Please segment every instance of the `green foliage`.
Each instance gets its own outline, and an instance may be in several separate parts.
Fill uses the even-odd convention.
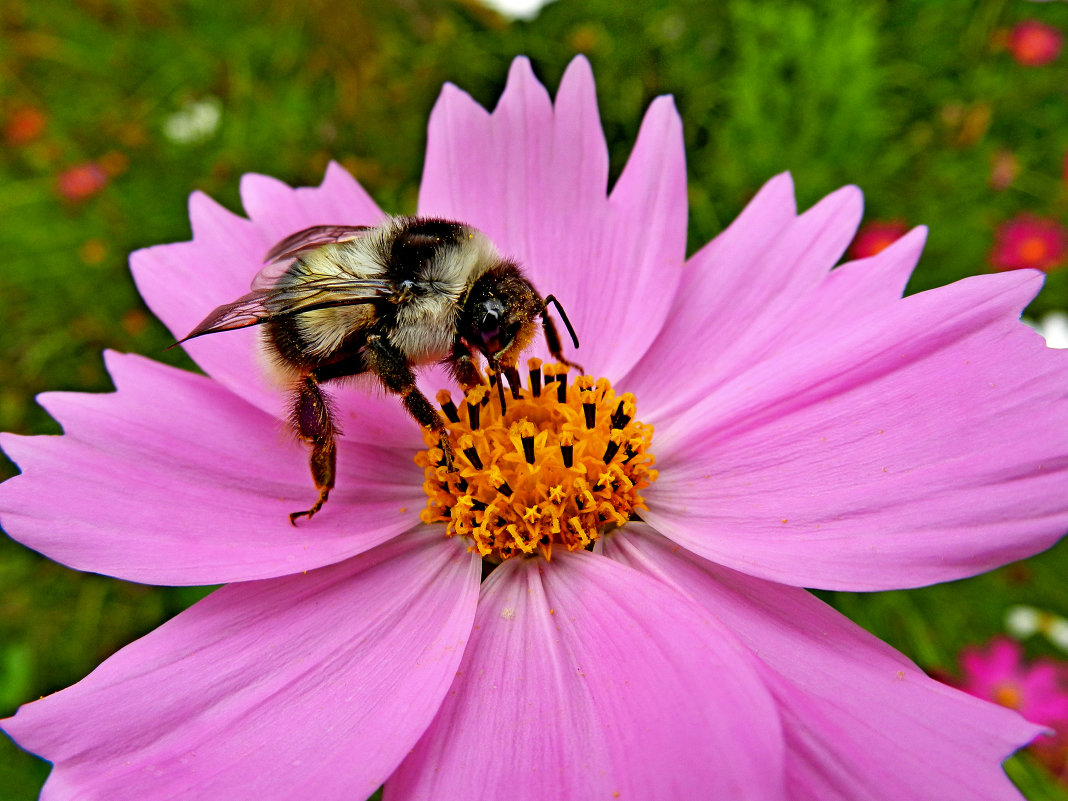
[[[346,165],[386,210],[410,213],[415,207],[428,114],[443,81],[452,81],[492,108],[515,55],[526,54],[551,90],[576,52],[586,53],[594,68],[613,175],[619,175],[650,99],[671,92],[683,116],[690,173],[692,250],[720,232],[768,177],[791,169],[803,207],[846,182],[865,189],[869,219],[900,219],[932,228],[928,248],[910,288],[917,291],[985,271],[996,225],[1023,210],[1063,220],[1068,196],[1062,173],[1068,142],[1068,55],[1037,69],[1017,64],[1004,49],[1005,30],[1027,16],[1068,31],[1068,4],[902,0],[760,0],[641,2],[557,0],[531,22],[507,22],[469,0],[307,0],[299,4],[182,0],[11,0],[0,7],[0,70],[7,92],[0,100],[0,124],[9,127],[21,109],[37,109],[47,122],[32,141],[5,144],[0,160],[0,430],[39,434],[60,430],[32,400],[45,390],[108,391],[100,350],[113,347],[194,369],[138,298],[125,263],[132,249],[189,238],[186,196],[199,189],[239,212],[238,180],[245,171],[264,172],[297,185],[317,184],[330,158]],[[2,539],[0,552],[0,713],[77,680],[107,655],[197,599],[197,590],[153,589],[69,571]],[[951,586],[872,595],[824,594],[833,604],[928,668],[952,671],[958,650],[999,632],[1006,606],[1021,602],[1068,614],[1063,577],[1068,551],[1063,545],[1029,562]],[[0,797],[33,798],[48,768],[0,738]],[[176,141],[164,134],[172,115],[215,97],[222,112],[218,129],[195,141]],[[62,198],[56,184],[65,168],[90,161],[104,165],[110,180],[99,192],[79,201]],[[1032,799],[1068,798],[1026,755],[1010,762],[1010,774]],[[1033,310],[1068,309],[1068,270],[1052,274]],[[991,165],[1009,155],[1019,170],[1008,186],[994,188]],[[0,478],[17,472],[4,461]]]

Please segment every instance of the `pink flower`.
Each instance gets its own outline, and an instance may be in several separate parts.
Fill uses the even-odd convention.
[[[1064,771],[1068,748],[1068,671],[1065,666],[1043,658],[1028,664],[1024,662],[1022,645],[1008,638],[1000,637],[991,641],[985,649],[967,649],[959,656],[962,672],[961,689],[975,696],[1017,711],[1028,720],[1054,730],[1038,737],[1031,746],[1037,756],[1055,772]]]
[[[1011,220],[1000,225],[997,230],[994,248],[990,256],[993,267],[998,270],[1010,270],[1030,268],[1048,272],[1063,265],[1068,249],[1068,231],[1054,220],[1021,213]]]
[[[861,226],[849,248],[849,256],[853,259],[862,259],[874,256],[888,247],[907,233],[909,229],[906,223],[901,220],[877,221],[867,222]]]
[[[686,183],[681,125],[670,98],[653,101],[625,170],[607,197],[608,161],[589,64],[573,61],[553,103],[524,58],[515,61],[503,97],[492,115],[455,87],[446,86],[432,114],[418,213],[468,221],[523,263],[536,287],[559,296],[582,340],[581,363],[636,398],[637,417],[656,428],[650,445],[660,477],[642,491],[641,519],[588,527],[594,547],[504,560],[494,569],[441,524],[423,524],[425,474],[412,460],[425,443],[396,398],[348,387],[334,394],[347,433],[339,445],[338,486],[320,515],[294,528],[287,515],[311,499],[306,449],[278,434],[288,397],[262,380],[252,328],[187,342],[205,377],[123,354],[106,357],[118,390],[112,395],[48,394],[41,401],[65,428],[63,436],[3,439],[23,473],[0,487],[0,518],[10,535],[62,563],[139,582],[228,585],[114,655],[79,684],[21,708],[3,727],[24,747],[54,762],[45,798],[363,798],[384,782],[386,799],[822,799],[1018,799],[999,762],[1040,731],[1014,713],[940,684],[801,588],[867,590],[917,586],[973,574],[1047,548],[1068,528],[1068,403],[1064,396],[1065,352],[1049,349],[1018,317],[1042,282],[1034,272],[987,275],[901,299],[926,234],[916,229],[876,256],[834,269],[861,220],[861,194],[849,186],[798,215],[789,175],[774,177],[727,230],[685,263]],[[193,240],[134,253],[132,271],[146,302],[181,337],[214,307],[243,294],[271,244],[308,224],[375,223],[383,214],[349,175],[332,164],[320,188],[294,190],[265,176],[245,176],[241,188],[247,220],[195,193],[190,204]],[[420,385],[431,396],[449,380],[439,368],[423,371]],[[626,486],[609,475],[601,496]]]
[[[1026,66],[1040,66],[1050,63],[1058,57],[1063,44],[1063,34],[1057,29],[1034,20],[1026,20],[1014,26],[1009,37],[1008,48],[1014,59],[1019,63]]]
[[[991,641],[985,649],[973,648],[962,651],[960,658],[962,672],[961,689],[973,695],[1015,710],[1032,722],[1053,728],[1068,728],[1068,675],[1056,664],[1048,660],[1041,660],[1029,665],[1024,663],[1022,645],[1006,637],[998,637]]]
[[[998,191],[1002,191],[1010,187],[1019,175],[1020,168],[1018,158],[1010,150],[999,150],[993,155],[990,182],[992,188]]]
[[[108,181],[108,174],[99,164],[87,162],[66,169],[59,176],[57,182],[57,190],[62,197],[69,201],[78,202],[86,199],[96,194],[106,186]]]

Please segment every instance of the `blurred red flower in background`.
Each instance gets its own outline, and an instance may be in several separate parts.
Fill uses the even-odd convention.
[[[14,109],[8,116],[4,123],[3,134],[5,143],[10,146],[17,146],[26,144],[38,138],[43,132],[46,126],[47,119],[45,115],[40,109],[30,106]]]
[[[1001,224],[997,230],[994,248],[991,254],[991,263],[995,269],[1001,271],[1028,268],[1049,271],[1062,266],[1068,249],[1068,231],[1054,220],[1027,214],[1021,214],[1009,221]]]
[[[861,226],[849,248],[849,255],[851,259],[867,258],[876,255],[909,231],[907,223],[902,220],[894,220],[884,221],[874,220]]]
[[[1019,63],[1026,66],[1041,66],[1049,63],[1057,58],[1063,45],[1063,35],[1058,29],[1033,20],[1028,20],[1017,24],[1012,30],[1009,39],[1008,48],[1014,59]]]
[[[107,171],[97,163],[87,162],[69,168],[60,173],[57,183],[57,190],[61,196],[67,200],[75,202],[82,201],[96,194],[106,186],[109,177]]]

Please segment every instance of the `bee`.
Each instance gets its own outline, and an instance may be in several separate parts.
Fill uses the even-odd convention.
[[[414,367],[440,361],[447,363],[460,386],[466,391],[484,382],[475,355],[485,358],[504,409],[503,377],[515,392],[520,384],[515,362],[535,337],[539,316],[547,347],[557,362],[572,365],[562,354],[560,337],[546,309],[554,304],[577,349],[579,341],[559,302],[552,294],[542,299],[515,261],[503,258],[485,234],[465,224],[437,218],[393,217],[376,226],[314,226],[294,233],[270,249],[247,294],[210,312],[180,343],[207,334],[261,325],[260,347],[281,379],[291,387],[290,423],[300,440],[310,445],[310,471],[319,496],[311,508],[289,514],[290,522],[318,513],[335,484],[337,423],[322,383],[371,373],[387,391],[399,396],[406,410],[419,424],[437,433],[447,470],[452,471],[454,458],[442,418],[416,385]]]

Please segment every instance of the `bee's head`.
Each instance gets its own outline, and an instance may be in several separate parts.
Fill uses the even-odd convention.
[[[543,303],[531,285],[522,275],[517,266],[509,262],[501,262],[478,279],[472,287],[460,316],[460,333],[469,344],[479,350],[491,361],[506,367],[514,366],[519,356],[531,341],[537,329],[537,318],[541,311]]]

